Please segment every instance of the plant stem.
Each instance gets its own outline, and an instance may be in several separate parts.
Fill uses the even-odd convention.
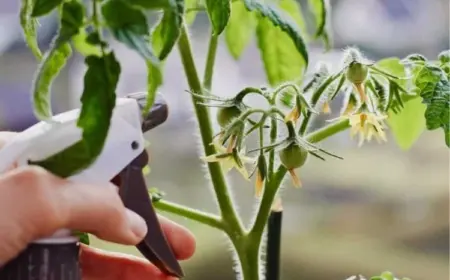
[[[277,135],[277,121],[275,116],[272,116],[271,119],[270,141],[270,145],[272,145],[275,143]],[[271,177],[274,171],[275,153],[275,149],[272,149],[269,154],[269,161],[268,174],[269,178]]]
[[[260,280],[259,257],[260,259],[259,252],[259,245],[260,243],[252,242],[250,243],[243,243],[243,246],[236,246],[241,267],[242,276],[241,279],[246,280]],[[247,241],[252,241],[248,235],[247,237]]]
[[[266,183],[263,197],[260,203],[258,213],[256,219],[252,228],[249,234],[253,238],[260,243],[261,239],[273,202],[282,180],[285,175],[287,171],[281,164],[278,169],[269,179]]]
[[[273,203],[282,181],[287,171],[283,165],[280,165],[275,173],[272,174],[266,182],[264,190],[264,194],[257,213],[255,221],[249,233],[245,237],[251,244],[252,251],[246,253],[249,255],[259,257],[259,249],[261,242],[263,233],[268,220],[269,215],[270,215]],[[350,127],[348,120],[344,120],[329,125],[307,135],[306,138],[308,142],[315,143],[319,142]],[[245,280],[249,279],[251,280],[260,278],[244,278]],[[246,268],[243,264],[243,269]],[[248,268],[250,270],[253,268]]]
[[[218,36],[217,36],[212,33],[210,37],[210,38],[207,57],[205,68],[203,84],[204,89],[209,90],[211,89],[213,76],[214,67],[217,48],[218,46]]]
[[[152,203],[156,208],[162,211],[178,215],[218,229],[223,230],[223,224],[221,220],[218,216],[210,214],[191,208],[171,202],[163,200],[161,200]]]
[[[214,162],[212,163],[208,163],[208,168],[218,204],[224,223],[224,229],[228,232],[232,232],[242,234],[243,232],[242,226],[237,214],[229,193],[225,178],[219,163]],[[178,47],[188,83],[192,91],[201,94],[203,91],[197,72],[191,48],[186,25],[183,25],[178,43]],[[205,154],[210,155],[216,152],[213,146],[210,145],[213,136],[213,132],[208,109],[204,106],[197,104],[201,98],[191,95],[198,122]]]
[[[309,134],[304,138],[311,143],[316,143],[321,141],[348,128],[350,127],[348,119],[344,119],[344,120],[337,122],[331,124],[315,131]]]

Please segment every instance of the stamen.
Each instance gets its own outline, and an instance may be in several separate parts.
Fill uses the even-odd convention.
[[[365,127],[364,126],[368,117],[367,114],[363,113],[361,113],[360,116],[360,123],[361,127]]]

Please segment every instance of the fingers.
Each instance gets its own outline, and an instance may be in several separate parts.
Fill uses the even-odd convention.
[[[173,280],[177,279],[164,274],[152,264],[145,260],[136,257],[114,253],[106,252],[83,245],[80,256],[80,262],[83,276],[83,280],[131,280],[140,279],[163,280]]]
[[[129,245],[137,244],[146,234],[147,228],[144,220],[137,215],[124,207],[114,186],[107,184],[103,186],[95,186],[72,183],[54,176],[39,167],[25,167],[16,169],[0,176],[0,263],[14,257],[33,240],[51,235],[57,230],[62,228],[75,229],[91,233],[104,240]]]
[[[185,228],[161,216],[159,216],[160,223],[164,233],[175,254],[176,258],[180,260],[184,260],[190,258],[194,253],[196,246],[195,238],[192,233]],[[153,229],[149,229],[150,231]]]

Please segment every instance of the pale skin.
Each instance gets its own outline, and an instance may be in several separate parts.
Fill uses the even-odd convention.
[[[138,215],[124,207],[118,195],[117,189],[114,185],[94,186],[71,183],[55,176],[38,167],[20,167],[0,175],[0,264],[7,262],[15,257],[32,241],[49,235],[61,228],[69,228],[91,233],[104,240],[126,245],[134,245],[140,242],[148,230],[144,221]],[[83,245],[81,249],[80,259],[83,280],[129,280],[133,279],[170,280],[177,279],[165,275],[153,265],[146,260],[130,256],[106,252]],[[195,248],[195,239],[189,231],[161,216],[160,222],[177,258],[182,261],[189,258],[193,255]],[[4,143],[15,133],[5,132],[0,132],[0,150]]]

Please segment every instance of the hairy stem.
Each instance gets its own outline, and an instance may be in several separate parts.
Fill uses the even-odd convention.
[[[256,245],[261,243],[257,243],[251,242],[253,243],[245,243],[237,248],[241,267],[242,277],[243,280],[260,280],[260,267],[259,259],[260,261],[259,250],[260,249],[258,245]],[[250,238],[246,240],[251,241]],[[249,238],[248,236],[245,238]]]
[[[270,140],[270,145],[271,145],[275,144],[277,136],[277,121],[275,116],[272,116],[271,121]],[[275,153],[275,149],[272,149],[269,154],[269,161],[268,174],[269,178],[271,177],[274,171]]]
[[[243,232],[242,226],[234,207],[226,182],[224,175],[218,162],[208,163],[208,168],[218,204],[224,223],[224,229],[228,232],[234,232],[240,234]],[[191,48],[190,40],[188,36],[186,24],[182,28],[180,37],[178,43],[178,47],[186,76],[191,90],[199,94],[203,94],[203,89],[201,85],[195,64]],[[210,155],[216,152],[213,146],[210,145],[213,136],[213,132],[208,109],[204,106],[197,104],[197,102],[202,101],[200,97],[191,95],[199,127],[205,154]]]
[[[218,36],[211,34],[209,44],[207,58],[204,72],[204,76],[203,85],[204,89],[209,90],[211,89],[213,76],[214,67],[217,48],[218,46]]]
[[[282,165],[280,165],[275,173],[271,176],[269,181],[267,181],[265,188],[264,194],[257,214],[256,219],[250,234],[260,235],[264,229],[274,199],[282,180],[287,172],[286,168]],[[312,143],[317,143],[342,131],[349,128],[349,124],[348,120],[344,120],[329,125],[311,133],[306,136],[306,140]]]
[[[282,180],[285,175],[287,171],[281,164],[278,169],[266,182],[263,197],[260,203],[258,213],[255,221],[251,230],[250,231],[249,236],[251,236],[254,241],[259,243],[261,242],[262,234],[264,230],[273,202]]]
[[[158,201],[153,203],[156,208],[162,211],[178,215],[189,219],[209,226],[218,229],[223,230],[223,224],[220,217],[210,214],[191,208],[184,206],[171,202],[163,200]]]
[[[349,128],[350,127],[348,119],[344,119],[344,120],[337,122],[331,124],[315,131],[309,134],[304,138],[311,143],[316,143],[321,141],[342,131]]]
[[[256,262],[258,265],[252,264],[258,268],[259,268],[258,260],[259,260],[259,251],[263,235],[272,207],[273,203],[282,181],[287,172],[286,168],[282,165],[280,165],[275,173],[270,176],[265,185],[263,197],[259,205],[259,208],[253,225],[250,231],[245,237],[249,244],[250,251],[246,253],[253,257],[257,257]],[[348,120],[344,120],[329,125],[311,133],[306,136],[307,140],[312,143],[317,143],[342,131],[350,127]],[[258,278],[243,278],[246,279],[260,279]],[[248,268],[250,273],[253,268]],[[245,268],[243,264],[243,269]]]

